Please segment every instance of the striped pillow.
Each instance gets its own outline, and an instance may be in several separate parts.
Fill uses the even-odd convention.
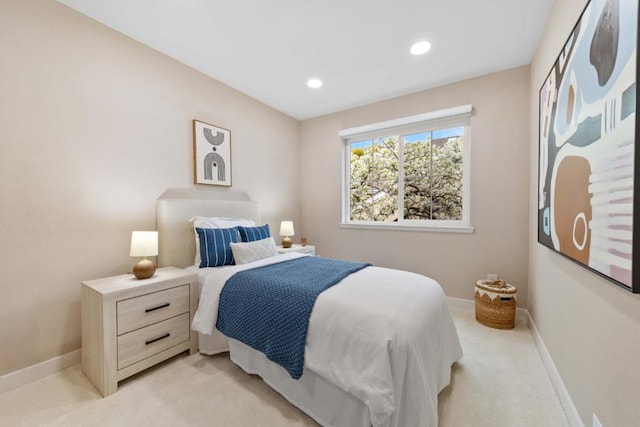
[[[202,228],[196,227],[196,231],[199,237],[201,260],[199,268],[210,267],[216,267],[224,265],[231,265],[235,264],[230,244],[238,242],[238,234],[236,228]]]
[[[195,216],[188,221],[193,222],[196,253],[194,261],[194,265],[198,266],[201,262],[199,237],[195,229],[198,227],[203,228],[232,228],[238,226],[242,226],[251,227],[255,226],[255,222],[253,220],[238,218],[203,217],[199,216]]]
[[[264,226],[252,227],[237,226],[238,231],[240,235],[242,242],[250,242],[265,239],[271,237],[268,223]]]

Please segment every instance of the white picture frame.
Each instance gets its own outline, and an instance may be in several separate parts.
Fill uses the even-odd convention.
[[[194,164],[194,184],[198,184],[213,185],[231,187],[232,183],[231,152],[231,131],[226,129],[193,119],[193,142]]]

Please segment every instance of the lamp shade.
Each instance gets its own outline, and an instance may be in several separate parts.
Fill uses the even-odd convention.
[[[281,224],[279,236],[292,236],[295,234],[294,229],[293,222],[291,221],[282,221]]]
[[[139,257],[154,256],[158,255],[158,231],[133,231],[131,239],[130,256],[135,257]]]

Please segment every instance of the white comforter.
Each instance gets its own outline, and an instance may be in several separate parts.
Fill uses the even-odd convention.
[[[319,295],[311,315],[305,351],[305,369],[310,369],[363,401],[369,409],[372,426],[414,426],[437,427],[437,394],[449,384],[451,364],[463,355],[454,324],[447,307],[444,294],[438,283],[431,279],[409,272],[376,267],[369,267],[350,275]],[[193,329],[204,334],[211,334],[215,331],[219,294],[227,279],[239,271],[304,256],[295,252],[251,263],[216,270],[208,275],[203,285],[199,306],[192,324]]]

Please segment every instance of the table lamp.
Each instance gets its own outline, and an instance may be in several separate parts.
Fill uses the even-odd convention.
[[[158,255],[158,231],[133,231],[131,239],[130,256],[135,257],[143,257],[143,259],[137,262],[133,267],[133,272],[136,278],[141,279],[149,278],[153,276],[156,268],[153,262],[146,257],[150,256],[154,256]]]
[[[292,245],[292,239],[289,237],[294,235],[294,229],[292,221],[282,221],[280,229],[280,236],[284,236],[281,243],[283,248],[290,248]]]

